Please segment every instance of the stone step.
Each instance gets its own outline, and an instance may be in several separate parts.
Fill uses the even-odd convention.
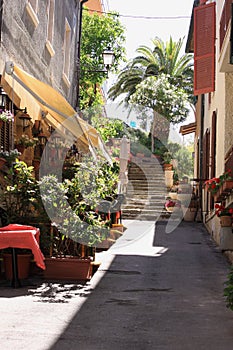
[[[135,214],[139,214],[138,215],[142,213],[145,215],[157,215],[157,216],[161,214],[164,210],[164,208],[159,208],[155,209],[149,208],[150,209],[140,208],[131,208],[125,209],[127,208],[122,208],[122,212],[124,216],[127,213],[129,213],[133,215]]]
[[[160,163],[157,158],[151,157],[138,157],[135,156],[131,157],[131,164],[135,164],[136,162],[136,164],[141,163],[145,164],[149,163],[158,164]]]
[[[166,211],[162,211],[162,212],[155,214],[157,213],[143,213],[145,212],[137,213],[133,213],[127,212],[129,213],[123,213],[122,216],[123,219],[135,219],[140,220],[157,221],[159,218],[159,220],[168,219],[172,215]]]
[[[160,204],[165,202],[165,201],[164,197],[161,197],[157,199],[150,199],[146,198],[144,199],[138,198],[130,199],[126,199],[123,205],[124,206],[128,206],[130,205],[135,206],[139,205],[140,206],[144,206],[148,205],[152,206]]]
[[[150,189],[149,191],[142,189],[143,190],[137,189],[128,189],[126,193],[126,198],[135,197],[139,197],[143,199],[148,197],[150,198],[154,197],[155,198],[159,196],[166,196],[166,192],[163,192],[159,190],[153,189],[154,190]]]
[[[163,199],[159,200],[161,201],[151,202],[145,202],[147,203],[139,202],[127,202],[122,205],[122,208],[154,208],[160,208],[164,206],[165,200]]]
[[[165,185],[165,179],[164,172],[161,165],[157,159],[133,157],[128,173],[129,182],[128,183],[125,201],[122,207],[122,217],[126,219],[151,220],[153,221],[158,220],[167,220],[171,215],[164,209],[164,205],[167,194],[167,189]]]
[[[155,185],[148,183],[150,184],[130,184],[129,189],[129,190],[134,191],[148,191],[146,190],[153,191],[163,193],[167,192],[166,191],[165,186],[163,191],[162,185],[161,183],[159,187],[159,184]]]
[[[164,183],[165,185],[165,179],[163,178],[158,178],[160,177],[156,178],[152,177],[151,178],[149,177],[141,179],[139,177],[135,177],[133,176],[128,178],[131,183],[136,184],[143,184],[148,183],[153,184],[157,185],[155,184],[161,185],[161,183]]]

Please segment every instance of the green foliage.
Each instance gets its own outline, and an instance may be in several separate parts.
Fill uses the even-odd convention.
[[[231,308],[229,309],[233,310],[233,266],[231,266],[227,281],[225,283],[226,287],[224,289],[224,295],[226,298],[227,308]]]
[[[121,138],[125,135],[131,142],[131,149],[135,147],[135,153],[137,147],[143,149],[143,150],[150,149],[151,142],[149,137],[147,133],[139,129],[130,128],[129,126],[122,121],[118,119],[110,119],[103,117],[99,115],[92,115],[90,122],[97,130],[100,134],[102,138],[106,143],[112,138]],[[138,146],[135,145],[138,144]]]
[[[169,75],[170,79],[169,80],[171,84],[187,93],[189,101],[193,103],[193,58],[191,54],[187,54],[181,55],[181,50],[183,43],[183,39],[180,39],[176,42],[171,39],[166,43],[157,37],[152,41],[153,47],[152,49],[144,45],[139,47],[137,50],[138,55],[133,60],[129,61],[125,67],[120,73],[116,82],[109,90],[109,97],[114,100],[120,96],[122,96],[123,100],[127,103],[132,95],[135,93],[137,85],[151,76],[158,77],[162,74]]]
[[[172,158],[177,160],[176,176],[181,180],[184,176],[191,177],[193,176],[193,166],[194,162],[192,157],[193,145],[185,146],[181,145],[177,143],[173,143],[169,142],[167,147],[169,151],[172,155]]]
[[[35,224],[35,226],[40,225],[41,233],[41,238],[43,242],[43,251],[48,253],[51,242],[48,233],[51,220],[61,234],[52,240],[53,248],[61,251],[67,243],[67,238],[72,239],[76,242],[88,245],[94,245],[98,242],[102,241],[106,236],[109,223],[102,220],[95,211],[97,205],[101,199],[114,196],[116,193],[118,180],[119,166],[115,162],[112,167],[106,163],[100,162],[94,165],[87,160],[74,169],[74,176],[71,180],[66,179],[60,183],[55,175],[44,176],[39,182],[34,177],[34,168],[21,161],[17,161],[9,170],[9,174],[5,178],[6,183],[1,196],[1,202],[6,212],[6,224],[10,223]]]
[[[124,136],[124,132],[125,128],[123,123],[121,120],[117,119],[110,119],[96,115],[98,116],[93,116],[91,119],[91,123],[97,130],[100,134],[104,142],[108,142],[110,138],[121,138]]]
[[[168,120],[173,123],[179,123],[186,119],[188,115],[189,111],[188,106],[188,95],[184,91],[184,90],[173,84],[169,81],[170,77],[169,75],[162,74],[158,77],[152,76],[147,78],[140,83],[136,86],[135,93],[130,96],[129,103],[134,104],[142,106],[149,108],[155,111],[166,118]]]
[[[67,180],[65,183],[68,190],[69,204],[70,202],[71,206],[75,211],[79,210],[79,215],[80,213],[82,217],[86,216],[85,211],[94,211],[99,201],[108,197],[113,197],[117,190],[118,177],[119,171],[119,166],[114,162],[112,167],[107,163],[100,161],[93,166],[93,162],[86,160],[85,162],[81,163],[74,176],[72,180]]]
[[[22,161],[16,161],[13,167],[9,169],[9,173],[5,178],[5,187],[2,194],[1,198],[7,215],[7,221],[10,223],[21,223],[22,219],[33,217],[37,215],[41,211],[42,205],[40,198],[38,184],[33,174],[33,167],[29,166]]]
[[[82,110],[93,105],[103,104],[103,97],[98,87],[101,86],[107,75],[100,71],[104,70],[102,54],[109,46],[114,53],[114,61],[110,70],[115,73],[120,61],[124,60],[125,54],[124,42],[125,42],[124,30],[125,30],[121,23],[117,14],[104,14],[100,16],[96,13],[90,13],[84,8],[82,20],[82,33],[81,46],[80,65],[81,69],[80,80],[80,108]]]
[[[72,179],[65,179],[63,183],[59,183],[56,177],[52,175],[45,177],[40,181],[40,185],[43,201],[48,212],[49,216],[56,219],[54,224],[61,235],[59,240],[58,238],[53,241],[54,252],[64,253],[67,248],[66,246],[68,241],[67,237],[79,243],[85,244],[89,246],[95,245],[106,237],[108,227],[110,223],[102,220],[95,210],[99,202],[107,197],[111,197],[116,194],[118,179],[119,167],[114,163],[112,167],[108,164],[100,161],[94,164],[87,158],[77,166]]]
[[[12,149],[14,150],[6,151],[1,151],[0,153],[0,157],[4,158],[6,161],[8,165],[9,166],[10,166],[15,162],[17,162],[15,161],[19,159],[18,158],[21,154],[22,153],[17,150],[18,149]]]

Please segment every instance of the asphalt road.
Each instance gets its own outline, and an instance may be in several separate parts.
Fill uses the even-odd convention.
[[[151,222],[125,222],[128,228],[124,234],[110,250],[97,256],[103,263],[88,285],[44,283],[39,280],[30,286],[15,290],[0,284],[0,349],[65,350],[145,350],[149,349],[168,350],[229,350],[233,348],[233,312],[227,309],[223,294],[224,282],[230,267],[225,258],[212,241],[202,224],[196,223],[182,223],[171,233],[165,233],[165,223],[157,224],[156,230]]]

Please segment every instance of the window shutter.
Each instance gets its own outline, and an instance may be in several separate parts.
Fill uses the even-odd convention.
[[[211,4],[204,5],[194,8],[194,95],[204,94],[207,93],[215,91],[215,31],[216,27],[215,18],[215,3],[209,3]]]
[[[209,179],[209,170],[210,152],[210,136],[209,129],[207,129],[204,135],[203,140],[203,162],[202,166],[203,170],[203,178],[206,179],[204,180]]]

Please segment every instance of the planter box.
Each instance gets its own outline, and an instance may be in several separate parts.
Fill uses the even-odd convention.
[[[220,249],[223,250],[233,250],[233,236],[231,227],[222,227],[220,231]]]
[[[17,254],[18,275],[19,280],[20,279],[24,279],[28,278],[29,274],[30,267],[30,263],[32,258],[32,255],[30,254]],[[12,280],[13,276],[12,271],[12,254],[3,254],[3,259],[5,274],[6,279],[8,280]]]
[[[232,225],[232,220],[231,216],[220,216],[220,223],[221,227],[231,227]]]
[[[230,194],[231,190],[232,192],[233,186],[233,181],[225,181],[222,186],[222,193],[226,195]]]
[[[53,257],[51,258],[46,258],[45,261],[46,268],[44,272],[44,278],[48,279],[61,280],[80,280],[85,281],[90,279],[92,275],[92,267],[90,259],[81,259],[73,257],[66,257],[62,258],[58,257]]]

